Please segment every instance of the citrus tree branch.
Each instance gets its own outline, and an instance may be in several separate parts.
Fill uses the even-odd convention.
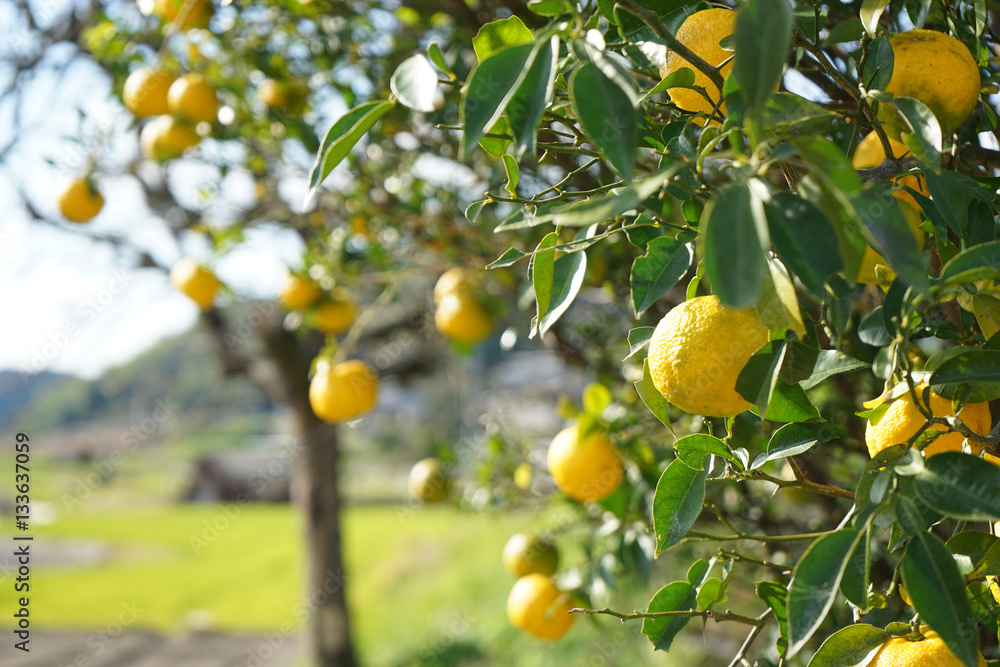
[[[619,612],[606,608],[600,609],[573,608],[568,613],[579,613],[591,615],[609,615],[620,619],[623,623],[630,620],[667,618],[674,617],[701,618],[721,622],[731,621],[759,628],[767,624],[771,616],[770,608],[758,617],[751,617],[732,613],[728,611],[720,612],[709,609],[701,611],[697,610],[679,610],[659,612],[640,612],[634,611],[629,614]]]

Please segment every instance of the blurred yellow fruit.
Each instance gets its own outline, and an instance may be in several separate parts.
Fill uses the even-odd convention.
[[[327,334],[339,334],[349,329],[358,316],[358,307],[349,291],[342,287],[338,287],[333,289],[328,298],[320,303],[315,312],[312,324],[315,329]]]
[[[575,617],[568,612],[572,607],[550,578],[536,573],[520,578],[511,590],[507,603],[507,614],[510,621],[514,626],[538,638],[546,640],[555,640],[561,638],[569,629]]]
[[[170,280],[174,287],[189,297],[204,311],[211,309],[217,292],[221,283],[212,271],[204,267],[192,258],[188,257],[182,259],[175,264],[170,273]]]
[[[649,345],[648,364],[653,384],[670,403],[687,413],[717,417],[733,416],[753,407],[734,389],[737,377],[754,352],[768,341],[768,331],[754,308],[737,309],[722,305],[717,296],[704,296],[691,299],[675,307],[662,318],[655,329]]]
[[[978,102],[981,84],[979,69],[969,50],[961,41],[942,32],[920,29],[900,33],[889,39],[894,58],[892,75],[886,90],[895,97],[911,97],[920,100],[934,113],[944,134],[951,134],[969,117]],[[894,139],[907,129],[905,122],[888,104],[880,108],[879,118],[885,122],[887,134]]]
[[[618,488],[624,477],[624,466],[614,446],[606,436],[600,433],[592,435],[583,441],[579,441],[579,425],[573,425],[558,433],[550,444],[547,455],[547,465],[549,472],[559,489],[568,496],[579,501],[598,500],[608,495]]]
[[[471,344],[478,343],[490,335],[494,327],[493,319],[473,296],[462,294],[452,294],[443,298],[436,308],[435,313],[435,325],[439,332],[448,338],[462,343]]]
[[[204,122],[213,123],[217,120],[218,106],[218,100],[215,89],[207,83],[201,74],[193,73],[182,76],[171,85],[168,94],[168,105],[170,113],[182,120],[193,123]]]
[[[374,370],[367,364],[359,360],[352,360],[333,365],[323,361],[318,364],[315,375],[311,381],[309,391],[310,404],[315,414],[322,420],[333,423],[356,419],[373,408],[376,404],[378,393],[378,379]]]
[[[506,569],[516,577],[523,577],[535,573],[550,576],[554,574],[558,568],[559,556],[558,551],[554,543],[546,537],[533,533],[517,533],[510,538],[504,547],[502,554],[502,561]]]
[[[439,304],[442,299],[446,296],[460,292],[471,292],[479,285],[479,273],[473,270],[461,267],[453,267],[440,276],[434,287],[434,301],[435,305]]]
[[[281,304],[288,310],[303,310],[310,307],[322,294],[321,288],[308,278],[293,274],[288,274],[283,287],[278,297]]]
[[[963,663],[950,651],[942,639],[934,632],[925,626],[921,627],[923,638],[913,642],[907,637],[898,637],[888,640],[868,664],[868,667],[963,667]],[[980,654],[978,663],[980,667],[986,667],[985,659]]]
[[[179,157],[188,149],[198,144],[202,140],[199,134],[189,125],[171,116],[165,115],[153,119],[144,126],[140,134],[140,148],[144,157],[162,162]]]
[[[165,70],[159,70],[149,67],[143,67],[130,74],[124,83],[123,92],[123,102],[126,108],[139,118],[144,117],[155,116],[169,113],[168,92],[176,78],[173,73]]]
[[[63,217],[70,221],[80,223],[87,222],[93,218],[103,209],[104,199],[101,193],[89,178],[79,178],[69,181],[58,196],[58,206]]]
[[[421,460],[412,467],[408,480],[408,488],[412,498],[427,503],[435,503],[444,500],[447,496],[449,488],[449,480],[440,459],[431,457]]]
[[[892,401],[880,416],[867,424],[865,438],[869,453],[873,457],[884,449],[893,445],[906,443],[927,421],[916,406],[909,391]],[[975,433],[987,435],[991,428],[991,417],[988,403],[973,403],[964,405],[958,416]],[[940,436],[923,450],[927,457],[946,451],[961,451],[964,436],[957,432],[949,432]],[[930,410],[935,417],[953,416],[950,400],[931,392],[930,397]],[[865,403],[865,407],[872,408],[884,402],[883,397]],[[947,430],[943,425],[931,425],[928,430]],[[970,443],[971,450],[978,455],[982,448]],[[917,385],[918,394],[922,393],[924,385]],[[987,459],[1000,463],[997,458],[987,455]]]
[[[153,13],[159,17],[165,22],[174,22],[185,11],[184,17],[179,27],[182,32],[194,28],[206,28],[208,25],[214,11],[213,6],[209,0],[156,0],[154,6]]]
[[[526,489],[530,487],[533,476],[533,471],[532,466],[528,463],[522,463],[514,470],[513,479],[516,486],[521,489]]]
[[[303,81],[294,80],[287,82],[280,81],[270,78],[266,78],[258,85],[257,92],[258,97],[268,108],[293,115],[297,115],[303,111],[309,91],[308,86]]]
[[[676,33],[676,39],[709,64],[716,67],[733,56],[733,52],[719,46],[720,41],[734,33],[737,13],[728,9],[713,8],[695,12],[686,18]],[[661,75],[664,78],[683,67],[690,67],[694,72],[695,78],[694,85],[703,87],[712,101],[718,101],[721,95],[719,89],[706,75],[676,53],[669,50]],[[689,88],[671,88],[667,91],[674,104],[683,110],[711,115],[714,107],[700,92]],[[734,64],[731,59],[720,71],[722,78],[727,77]],[[705,117],[694,117],[693,122],[703,126],[707,122]],[[724,103],[719,109],[722,114],[725,110]]]

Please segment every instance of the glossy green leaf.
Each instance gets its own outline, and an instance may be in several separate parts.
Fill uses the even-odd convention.
[[[431,42],[427,48],[427,55],[436,67],[444,73],[450,80],[454,81],[457,77],[446,62],[439,46],[437,42]]]
[[[430,112],[435,110],[434,102],[438,84],[438,76],[427,57],[422,54],[418,54],[406,59],[397,67],[390,80],[390,89],[400,103],[413,110],[423,112]]]
[[[821,423],[790,423],[779,428],[771,437],[768,443],[766,452],[762,454],[754,461],[753,468],[757,468],[765,462],[802,454],[817,444],[831,440],[837,436],[830,428]]]
[[[787,600],[789,631],[789,644],[788,657],[792,657],[803,648],[818,628],[828,613],[836,597],[844,571],[850,556],[863,534],[853,529],[843,529],[822,537],[813,542],[796,565],[789,587]]]
[[[1000,521],[1000,477],[997,466],[977,457],[959,452],[941,452],[927,459],[924,471],[914,477],[914,484],[917,495],[924,503],[945,516],[972,521]]]
[[[678,581],[668,584],[659,590],[650,601],[646,611],[652,613],[671,611],[691,610],[695,608],[697,598],[696,589],[690,583]],[[684,616],[653,618],[643,618],[642,633],[647,636],[657,650],[667,651],[678,633],[683,629],[690,619]]]
[[[1000,241],[994,241],[969,248],[956,255],[941,268],[941,281],[943,285],[953,286],[985,279],[995,279],[1000,278]]]
[[[660,170],[606,195],[558,207],[547,214],[538,217],[541,222],[548,222],[554,225],[576,227],[609,222],[616,217],[633,209],[658,192],[679,169],[679,165],[674,165]]]
[[[759,295],[761,286],[768,270],[758,223],[754,220],[759,217],[753,208],[760,207],[759,218],[766,224],[762,207],[746,184],[730,186],[719,191],[717,195],[706,207],[703,215],[701,243],[707,277],[720,300],[727,305],[742,307],[753,304]]]
[[[949,398],[959,395],[965,396],[968,402],[983,402],[1000,398],[1000,350],[972,348],[949,356],[933,366],[930,382],[932,390]]]
[[[784,340],[775,340],[767,343],[755,352],[741,371],[735,383],[735,389],[744,399],[754,404],[759,414],[764,412],[770,403],[776,386],[779,381],[779,374],[786,352],[786,344]]]
[[[914,98],[901,97],[894,98],[892,102],[914,131],[903,136],[904,142],[916,158],[926,165],[926,169],[935,172],[940,171],[940,153],[942,149],[942,132],[936,117],[927,105],[921,101]]]
[[[523,80],[506,106],[506,114],[512,134],[515,138],[515,153],[518,158],[527,155],[535,156],[537,131],[542,116],[553,99],[553,86],[559,47],[559,37],[553,36],[547,41],[536,45],[531,65]]]
[[[528,71],[529,59],[534,54],[533,45],[529,43],[505,47],[492,53],[471,71],[461,99],[460,114],[463,133],[460,148],[460,156],[468,155],[486,131],[497,121]]]
[[[784,329],[790,329],[801,339],[805,339],[807,332],[802,318],[793,280],[784,266],[777,258],[773,258],[768,261],[769,274],[765,279],[761,293],[756,303],[756,309],[766,327],[772,331]]]
[[[790,271],[796,275],[810,293],[819,298],[825,297],[825,280],[844,268],[839,253],[829,251],[836,247],[838,242],[835,230],[821,209],[810,202],[787,192],[775,194],[765,205],[765,209],[771,240],[779,256]]]
[[[586,274],[587,256],[582,252],[565,254],[556,259],[553,268],[553,285],[551,299],[545,312],[539,310],[538,321],[538,334],[543,336],[569,308],[575,299],[583,283]]]
[[[755,582],[755,593],[773,611],[778,624],[779,636],[777,643],[777,652],[783,656],[787,653],[788,637],[787,590],[783,584],[773,581]]]
[[[522,252],[514,248],[510,248],[496,260],[487,266],[486,269],[491,269],[507,267],[512,265],[527,255],[527,253]]]
[[[812,404],[804,390],[798,385],[790,385],[780,380],[776,385],[765,415],[766,419],[778,422],[805,422],[821,418],[819,410]],[[759,414],[759,410],[755,407],[752,412]]]
[[[621,88],[618,82],[608,77],[595,62],[588,62],[575,69],[569,81],[569,90],[573,111],[587,135],[612,167],[626,182],[631,181],[634,163],[635,139],[638,117],[632,101],[633,94]]]
[[[630,285],[633,308],[637,318],[641,317],[643,313],[678,282],[688,271],[694,258],[694,251],[691,243],[670,237],[652,238],[647,244],[645,255],[636,258],[631,269]]]
[[[655,329],[654,327],[637,327],[629,331],[627,335],[627,339],[629,346],[629,355],[624,359],[626,360],[631,358],[636,354],[647,346],[652,336]]]
[[[376,101],[360,105],[350,110],[336,122],[328,131],[318,152],[316,160],[310,172],[309,181],[309,189],[305,198],[304,206],[309,204],[321,184],[333,170],[350,152],[356,144],[379,119],[395,105],[391,101]]]
[[[665,91],[671,88],[691,88],[695,82],[695,74],[693,69],[689,67],[682,67],[670,73],[652,88],[640,97],[641,101],[652,95]]]
[[[658,555],[677,543],[685,536],[701,513],[705,495],[705,482],[707,474],[706,470],[695,470],[676,459],[669,464],[660,477],[653,497],[653,523],[657,541],[656,554]]]
[[[516,160],[513,155],[505,154],[502,158],[507,179],[504,187],[513,198],[517,196],[516,190],[519,181],[520,173]]]
[[[890,0],[864,0],[860,9],[860,16],[864,29],[870,36],[875,37],[878,26],[879,19],[886,7],[890,4]]]
[[[695,433],[681,438],[674,442],[675,453],[676,459],[695,470],[703,470],[708,459],[707,454],[715,455],[736,464],[738,468],[742,467],[737,459],[723,441],[713,436]]]
[[[633,383],[642,401],[654,416],[669,429],[670,428],[669,411],[669,405],[667,401],[663,396],[656,388],[652,381],[649,369],[648,359],[645,359],[643,365],[643,378]]]
[[[868,47],[869,52],[863,70],[860,75],[860,79],[868,90],[884,90],[891,79],[894,63],[894,55],[889,40],[884,36],[879,36],[870,43]]]
[[[922,620],[935,630],[955,656],[968,667],[977,667],[979,658],[978,634],[975,630],[976,625],[965,589],[965,579],[959,570],[951,553],[943,542],[931,533],[919,533],[912,537],[902,559],[902,579],[915,609],[920,615]]]
[[[865,667],[880,648],[891,636],[883,630],[869,624],[853,624],[842,628],[826,639],[810,660],[807,667]]]
[[[864,191],[853,196],[851,201],[872,242],[873,247],[886,259],[902,280],[925,294],[930,293],[930,283],[926,274],[926,259],[921,253],[909,224],[899,206],[899,202],[895,197],[877,194],[870,191]]]
[[[791,44],[792,11],[790,4],[783,0],[748,0],[741,10],[737,19],[735,31],[735,59],[733,70],[742,95],[750,107],[760,108],[775,91],[780,82]]]
[[[473,47],[476,53],[478,61],[481,63],[491,55],[505,47],[533,42],[533,34],[518,16],[512,16],[508,18],[494,21],[482,26],[473,39]]]

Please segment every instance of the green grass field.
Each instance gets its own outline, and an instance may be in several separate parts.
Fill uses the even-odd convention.
[[[245,632],[275,631],[284,622],[298,622],[294,608],[304,592],[304,556],[301,525],[293,507],[281,505],[246,506],[227,519],[216,505],[165,506],[63,517],[34,531],[36,561],[32,574],[32,615],[36,629],[95,629],[124,618],[129,626],[177,633],[209,622],[214,629]],[[568,636],[555,644],[541,643],[511,628],[503,607],[512,582],[498,556],[509,534],[531,526],[533,519],[520,515],[471,514],[449,507],[421,508],[411,513],[389,505],[348,508],[345,519],[349,598],[357,644],[365,665],[558,665],[663,664],[663,654],[655,655],[636,625],[623,628],[611,619],[579,618]],[[105,548],[103,560],[89,564],[47,564],[41,556],[72,552],[83,544]],[[699,633],[695,630],[686,634],[671,658],[698,665]],[[0,587],[0,608],[10,608],[14,600],[11,586]],[[637,590],[622,606],[639,604],[650,594]],[[196,555],[191,538],[204,540]],[[215,522],[220,531],[205,530]]]

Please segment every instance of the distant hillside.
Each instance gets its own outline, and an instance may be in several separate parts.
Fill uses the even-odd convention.
[[[197,327],[182,335],[163,342],[131,362],[111,370],[98,380],[88,381],[62,375],[42,374],[32,377],[26,388],[19,372],[0,372],[0,424],[10,423],[12,427],[36,433],[69,427],[85,421],[128,421],[131,415],[148,415],[158,400],[191,417],[222,412],[245,413],[270,410],[274,407],[268,397],[253,383],[243,377],[225,378],[221,371],[217,355],[207,334]]]

